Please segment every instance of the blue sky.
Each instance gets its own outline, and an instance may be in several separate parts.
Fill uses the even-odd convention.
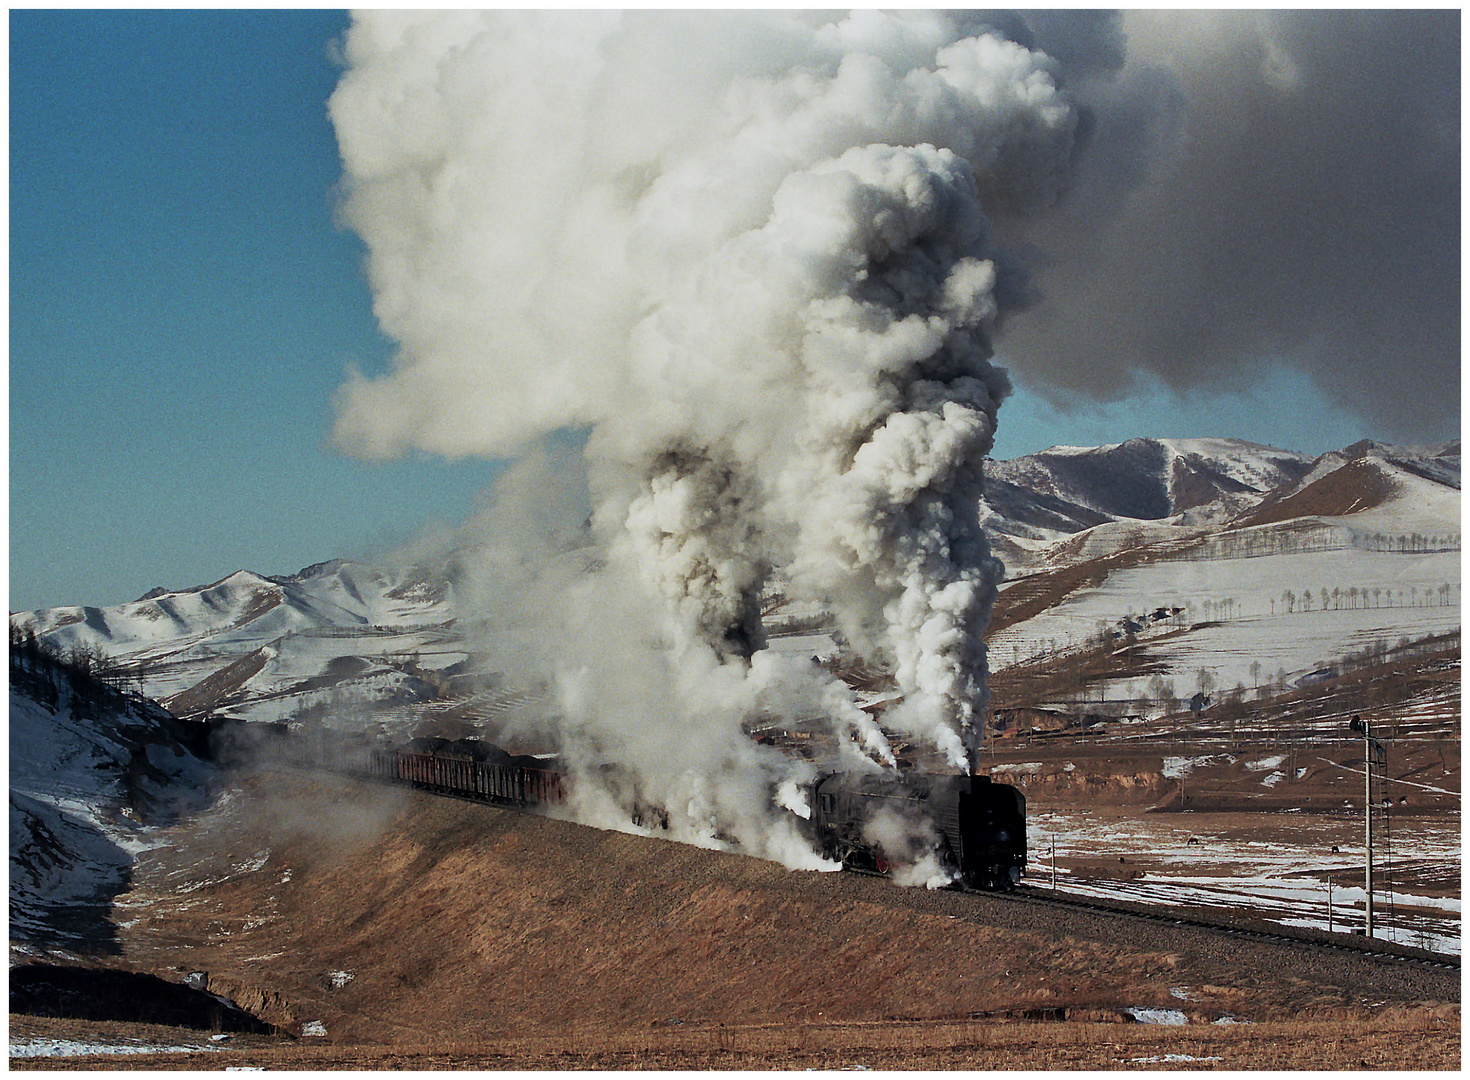
[[[332,395],[348,364],[378,365],[392,347],[377,331],[361,269],[361,245],[333,224],[333,191],[340,169],[325,104],[337,77],[328,43],[347,26],[338,12],[50,12],[11,12],[10,603],[12,610],[72,603],[109,604],[132,599],[154,586],[183,587],[212,581],[243,567],[276,574],[403,540],[431,520],[460,521],[495,470],[488,462],[427,459],[370,466],[344,457],[328,447]]]
[[[393,348],[374,323],[359,242],[332,221],[339,162],[325,103],[338,77],[331,44],[348,24],[343,12],[120,12],[18,11],[10,13],[10,609],[124,602],[157,585],[178,588],[207,583],[242,568],[280,575],[329,558],[364,554],[407,539],[428,524],[461,522],[498,469],[495,462],[427,458],[375,465],[346,458],[328,445],[333,395],[349,365],[378,371]],[[1373,434],[1361,420],[1328,405],[1306,380],[1282,372],[1243,396],[1142,389],[1122,402],[1064,410],[1020,386],[1003,410],[995,457],[1008,458],[1057,444],[1092,445],[1139,436],[1230,436],[1317,454]]]

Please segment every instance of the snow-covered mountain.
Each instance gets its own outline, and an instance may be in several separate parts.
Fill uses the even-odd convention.
[[[454,604],[447,573],[415,566],[395,572],[340,560],[311,566],[292,576],[268,577],[242,570],[210,585],[176,591],[154,589],[136,601],[107,608],[65,607],[12,615],[12,622],[26,622],[64,654],[77,646],[94,647],[125,666],[145,692],[182,717],[211,713],[277,721],[343,699],[374,703],[432,698],[435,692],[416,671],[428,654],[430,666],[445,669],[465,658],[453,643]]]
[[[1026,570],[1039,561],[1052,564],[1069,552],[1096,555],[1096,550],[1058,543],[1101,526],[1114,525],[1104,535],[1139,537],[1151,534],[1143,525],[1165,525],[1185,529],[1242,522],[1326,514],[1359,513],[1387,501],[1413,478],[1427,482],[1432,501],[1452,500],[1457,522],[1460,479],[1460,443],[1428,448],[1391,447],[1366,441],[1316,458],[1232,439],[1136,439],[1097,448],[1057,447],[1008,461],[988,461],[983,519],[998,554],[1013,572]],[[1284,503],[1312,485],[1320,485],[1313,496]],[[1328,501],[1318,497],[1333,489],[1346,496]],[[1427,517],[1439,523],[1443,508],[1436,507]],[[1401,499],[1394,514],[1411,508]]]
[[[1227,439],[1137,439],[1098,448],[1057,447],[1009,461],[990,461],[986,471],[987,501],[1003,520],[1036,525],[1038,508],[1049,514],[1068,507],[1083,527],[1121,518],[1152,520],[1169,518],[1193,510],[1218,519],[1307,474],[1313,462],[1304,455]]]
[[[1234,600],[1238,609],[1269,613],[1272,600],[1295,583],[1331,589],[1355,552],[1353,588],[1373,589],[1385,614],[1376,621],[1406,633],[1424,620],[1409,615],[1412,602],[1452,581],[1457,592],[1452,617],[1458,621],[1459,443],[1419,449],[1364,442],[1317,458],[1230,439],[1140,439],[1098,448],[1059,447],[1010,461],[988,462],[986,503],[981,514],[1011,580],[1002,594],[1092,566],[1093,585],[1076,583],[1045,593],[1019,620],[998,621],[993,666],[1153,605]],[[213,584],[171,592],[157,588],[129,605],[60,608],[11,614],[64,652],[78,645],[97,648],[130,669],[143,690],[182,717],[209,713],[255,720],[292,720],[350,713],[359,720],[409,720],[444,708],[447,700],[480,714],[505,706],[504,696],[480,684],[466,707],[462,678],[473,647],[458,636],[455,557],[403,566],[327,561],[290,576],[265,577],[245,570]],[[1210,579],[1193,580],[1177,567],[1213,567]],[[1312,560],[1337,559],[1332,582]],[[1351,642],[1357,630],[1344,629],[1324,650]],[[1382,598],[1402,590],[1405,604],[1389,609]],[[818,629],[821,612],[810,612],[799,621]]]

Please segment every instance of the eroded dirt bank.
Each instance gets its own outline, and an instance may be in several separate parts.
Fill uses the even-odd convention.
[[[122,965],[182,980],[189,975],[312,1045],[358,1043],[408,1046],[510,1037],[580,1038],[641,1030],[859,1024],[898,1020],[929,1022],[1031,1016],[1117,1022],[1127,1009],[1164,1009],[1198,1025],[1220,1020],[1365,1020],[1387,1008],[1444,1021],[1444,1004],[1458,1001],[1458,975],[1365,964],[1194,934],[1141,931],[1094,917],[1049,915],[1000,900],[900,889],[879,879],[786,870],[767,862],[329,777],[283,770],[259,773],[208,814],[174,830],[169,844],[143,856],[132,888],[115,911]]]

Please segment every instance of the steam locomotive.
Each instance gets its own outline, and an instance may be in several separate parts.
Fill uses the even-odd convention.
[[[848,868],[887,875],[902,866],[932,860],[949,876],[968,887],[993,890],[1013,888],[1026,866],[1025,799],[1017,789],[984,776],[833,773],[819,776],[809,789],[810,816],[803,829],[823,856]],[[405,784],[431,792],[521,809],[565,803],[571,782],[552,759],[512,754],[477,740],[414,739],[407,747],[387,748],[355,742],[296,744],[296,763],[367,776],[383,782]],[[636,824],[667,827],[667,813],[635,799],[630,812]],[[614,766],[604,779],[614,790],[624,787]]]

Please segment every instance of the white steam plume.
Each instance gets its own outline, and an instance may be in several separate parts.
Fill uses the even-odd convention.
[[[1001,572],[976,524],[982,465],[1009,381],[990,361],[994,325],[1025,291],[982,214],[982,195],[1013,208],[1045,204],[1063,190],[1079,124],[1046,56],[944,14],[402,13],[360,15],[346,40],[348,68],[330,105],[346,168],[344,218],[367,242],[378,318],[401,347],[390,374],[355,378],[340,392],[337,438],[349,450],[376,457],[418,448],[446,454],[512,454],[563,425],[588,427],[587,484],[600,562],[583,574],[539,576],[518,647],[558,690],[557,739],[572,762],[618,762],[688,837],[726,835],[780,858],[796,841],[771,824],[770,790],[800,770],[742,735],[741,722],[762,713],[829,720],[856,762],[892,762],[883,737],[845,688],[813,665],[761,650],[760,590],[779,566],[794,596],[829,602],[846,638],[866,658],[893,666],[905,702],[886,719],[942,752],[957,769],[979,739],[987,670],[980,638]]]

